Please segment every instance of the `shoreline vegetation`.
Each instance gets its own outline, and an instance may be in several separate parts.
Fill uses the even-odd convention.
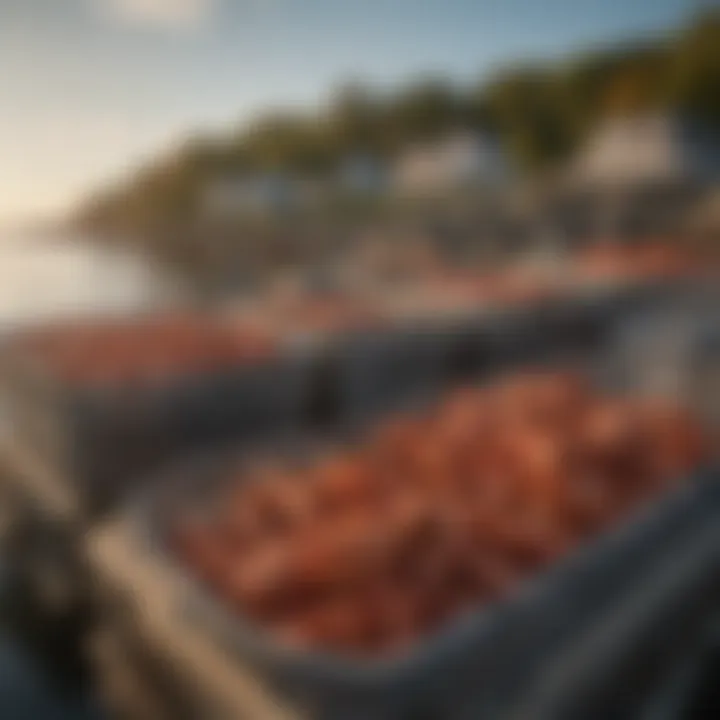
[[[251,274],[261,255],[268,266],[291,263],[339,234],[345,236],[369,217],[380,224],[414,216],[415,209],[387,198],[337,199],[309,217],[238,218],[221,226],[211,223],[201,210],[203,192],[215,177],[243,178],[272,173],[327,181],[345,159],[360,154],[390,165],[406,148],[439,138],[459,128],[493,134],[525,181],[564,166],[604,118],[653,113],[676,114],[695,118],[714,131],[720,131],[720,12],[708,9],[668,36],[626,44],[555,62],[510,67],[477,84],[461,87],[441,78],[427,78],[387,94],[359,84],[349,85],[334,92],[320,112],[279,112],[261,117],[245,128],[219,136],[195,136],[176,151],[142,167],[124,184],[103,188],[84,201],[73,216],[72,223],[102,243],[118,244],[159,258],[168,265],[193,274],[212,273],[230,263]]]

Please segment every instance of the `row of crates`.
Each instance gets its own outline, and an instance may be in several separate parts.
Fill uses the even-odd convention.
[[[619,319],[653,304],[669,288],[645,287],[595,297],[572,304],[547,305],[527,311],[464,319],[451,327],[432,324],[383,335],[361,335],[321,344],[322,350],[291,357],[261,375],[245,372],[234,378],[209,378],[207,387],[171,388],[166,396],[154,394],[149,411],[134,401],[127,423],[139,438],[154,439],[157,452],[150,463],[141,455],[136,464],[122,465],[127,429],[120,431],[113,443],[96,443],[94,449],[107,453],[91,462],[80,459],[97,437],[111,435],[99,423],[118,424],[118,415],[106,395],[91,413],[92,423],[71,418],[78,403],[56,402],[59,393],[35,394],[36,414],[52,416],[53,421],[40,424],[63,437],[41,445],[32,422],[17,422],[4,451],[3,489],[14,565],[42,615],[61,624],[78,617],[78,642],[108,700],[119,716],[167,718],[298,718],[304,715],[262,683],[255,671],[227,653],[179,612],[173,601],[182,592],[166,574],[162,560],[141,538],[133,509],[144,494],[143,485],[168,458],[225,443],[270,446],[310,425],[315,433],[326,434],[342,425],[353,430],[468,380],[487,377],[513,366],[589,358],[603,350]],[[417,708],[388,718],[475,718],[479,709],[510,700],[486,697],[473,701],[453,703],[453,712],[441,705],[423,715]],[[250,395],[265,409],[262,398],[276,398],[275,415],[265,426],[246,412]],[[22,388],[14,382],[21,369],[14,365],[6,388]],[[8,391],[19,409],[24,405],[22,392]],[[246,415],[220,410],[230,404],[242,409]],[[352,712],[341,716],[335,711],[326,717],[354,720]],[[153,433],[172,435],[172,442],[162,443]],[[558,663],[570,649],[558,648]],[[141,422],[144,414],[153,418],[154,425]],[[373,717],[384,717],[376,708]]]

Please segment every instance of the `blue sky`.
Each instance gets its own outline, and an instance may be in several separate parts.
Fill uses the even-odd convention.
[[[0,0],[0,224],[37,214],[59,212],[91,188],[118,175],[197,128],[223,128],[246,120],[269,106],[313,105],[341,80],[352,77],[390,86],[422,72],[441,72],[460,81],[480,79],[499,65],[515,60],[556,56],[609,41],[664,31],[686,18],[690,3],[684,0],[333,0]]]

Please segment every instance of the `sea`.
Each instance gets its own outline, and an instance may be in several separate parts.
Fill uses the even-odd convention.
[[[5,329],[28,325],[107,314],[143,311],[167,300],[171,293],[169,281],[146,259],[130,252],[108,248],[90,237],[63,233],[6,233],[0,234],[0,328]]]

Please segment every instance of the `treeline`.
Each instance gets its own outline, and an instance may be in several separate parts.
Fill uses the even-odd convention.
[[[696,116],[720,128],[720,11],[707,11],[673,36],[595,52],[558,63],[510,68],[474,86],[459,88],[442,79],[423,79],[389,95],[358,84],[349,85],[332,94],[322,111],[312,114],[276,113],[258,118],[254,123],[224,137],[198,137],[186,143],[178,152],[142,169],[126,184],[100,192],[83,205],[77,217],[90,230],[139,236],[183,226],[194,218],[199,191],[206,179],[220,174],[278,170],[310,176],[326,176],[349,154],[361,152],[388,159],[413,142],[431,139],[457,127],[497,132],[509,155],[523,168],[532,171],[565,160],[602,117],[668,109]]]

